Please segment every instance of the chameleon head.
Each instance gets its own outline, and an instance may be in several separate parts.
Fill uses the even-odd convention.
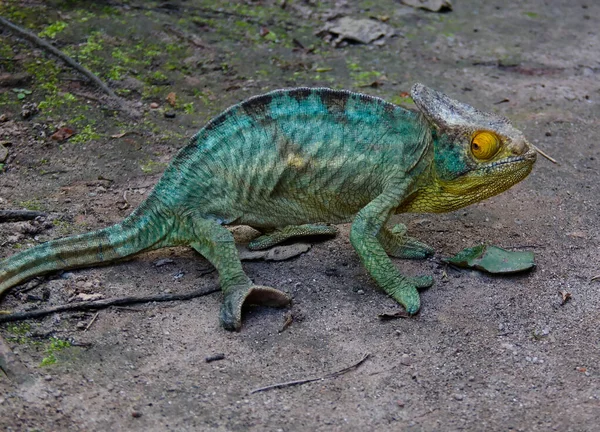
[[[491,113],[482,112],[471,106],[452,99],[442,93],[428,88],[421,84],[415,84],[411,90],[411,96],[427,122],[431,125],[434,151],[433,162],[427,179],[410,202],[403,210],[419,212],[443,212],[457,209],[500,193],[525,178],[530,172],[536,159],[536,149],[529,144],[521,132],[513,127],[509,120],[504,117]]]

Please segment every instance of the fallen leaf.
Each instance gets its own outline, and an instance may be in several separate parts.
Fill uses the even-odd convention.
[[[533,253],[528,251],[522,252],[515,252],[509,251],[490,245],[480,245],[478,246],[464,249],[454,256],[450,258],[443,259],[442,261],[463,268],[472,268],[494,274],[503,274],[520,272],[531,269],[535,266]]]
[[[561,305],[567,304],[565,303],[572,298],[572,297],[571,293],[566,291],[567,290],[563,290],[558,292],[562,295],[562,300]]]
[[[405,311],[400,311],[402,310],[390,313],[384,313],[378,314],[378,318],[383,321],[391,320],[395,319],[404,318],[408,318],[411,316]]]
[[[79,293],[70,300],[73,301],[75,300],[80,301],[92,301],[99,300],[104,298],[104,295],[99,293],[92,294],[80,293]]]
[[[68,127],[62,127],[52,134],[51,139],[55,141],[62,142],[66,140],[75,134],[75,130],[72,129]]]
[[[403,4],[413,7],[435,12],[441,12],[448,11],[452,10],[452,5],[450,0],[401,0]]]
[[[177,100],[176,94],[175,92],[171,92],[167,95],[166,100],[172,107],[175,107],[176,105],[176,98]]]
[[[289,259],[297,256],[310,250],[311,244],[301,243],[281,246],[276,246],[270,249],[253,251],[248,249],[244,246],[238,246],[238,251],[240,260],[258,260],[263,259],[267,261],[280,261]]]

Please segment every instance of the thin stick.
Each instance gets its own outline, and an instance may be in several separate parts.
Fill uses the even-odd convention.
[[[47,214],[42,212],[37,211],[25,210],[0,210],[0,223],[33,220],[41,216],[47,216]]]
[[[9,379],[20,383],[25,382],[29,375],[26,368],[19,360],[12,351],[0,334],[0,371],[4,373]]]
[[[99,314],[99,312],[96,312],[96,313],[92,319],[89,323],[84,330],[85,331],[87,331],[95,321],[97,318]]]
[[[0,323],[18,321],[33,318],[37,318],[60,312],[69,311],[82,311],[100,309],[115,306],[126,305],[140,303],[158,302],[179,301],[184,301],[218,292],[220,288],[214,288],[207,290],[199,290],[184,294],[165,294],[149,296],[136,296],[116,298],[85,302],[80,302],[56,306],[24,312],[20,312],[4,315],[0,313]]]
[[[593,276],[591,279],[591,281],[595,281],[600,279],[600,273],[599,275]]]
[[[117,100],[121,99],[95,75],[86,68],[44,40],[32,33],[9,21],[4,18],[0,17],[0,24],[15,32],[32,43],[41,47],[60,59],[68,65],[78,71],[92,82],[104,92],[112,98]]]
[[[539,148],[532,144],[531,145],[535,151],[536,150],[539,153],[544,157],[550,161],[555,164],[558,164],[558,162],[553,158],[547,154]]]
[[[349,366],[335,372],[324,375],[320,377],[297,380],[274,384],[267,386],[255,389],[248,393],[251,394],[281,388],[304,384],[317,381],[334,378],[359,367],[363,363],[370,357],[370,353],[366,353],[359,361]]]

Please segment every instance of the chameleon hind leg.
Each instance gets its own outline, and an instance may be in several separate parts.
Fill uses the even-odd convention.
[[[304,236],[322,235],[333,236],[337,235],[337,229],[335,226],[322,224],[303,224],[305,225],[291,226],[287,226],[262,235],[250,242],[248,246],[249,250],[260,250],[269,248],[286,240],[292,238]]]
[[[217,269],[224,298],[220,313],[220,323],[226,330],[240,330],[242,323],[242,307],[246,304],[258,304],[271,307],[283,307],[289,304],[291,299],[288,295],[272,287],[255,285],[243,271],[232,234],[224,227],[213,221],[202,219],[193,219],[194,240],[189,243],[191,247],[202,255]]]
[[[391,230],[385,226],[380,230],[377,237],[379,241],[388,255],[398,258],[411,259],[424,259],[434,254],[434,249],[426,244],[421,242],[414,238],[406,235],[407,229],[404,224],[396,224]]]

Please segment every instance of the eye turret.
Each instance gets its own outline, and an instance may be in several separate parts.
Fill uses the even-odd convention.
[[[474,156],[478,159],[483,160],[488,160],[495,156],[500,148],[501,144],[500,139],[496,135],[491,132],[483,131],[484,132],[479,132],[474,135],[471,141],[471,151]]]

